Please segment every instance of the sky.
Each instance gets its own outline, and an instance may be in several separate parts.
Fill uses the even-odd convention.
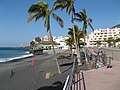
[[[28,24],[27,21],[27,20],[29,16],[28,12],[27,12],[29,7],[39,1],[42,1],[40,0],[0,0],[0,47],[17,47],[21,45],[26,46],[36,37],[42,37],[48,35],[50,35],[46,32],[46,28],[44,26],[44,22],[41,18],[38,22],[35,23],[33,20],[32,22]],[[93,29],[106,28],[110,28],[115,25],[120,24],[120,0],[75,0],[75,6],[76,12],[79,12],[83,10],[81,9],[86,9],[87,15],[88,17],[93,19],[92,26],[95,28]],[[68,27],[72,27],[71,20],[71,16],[67,15],[64,9],[63,11],[58,10],[58,11],[53,12],[55,13],[61,17],[64,21],[64,28],[61,28],[53,18],[51,16],[50,22],[51,20],[51,27],[52,35],[55,36],[68,36],[68,31],[67,29]],[[49,8],[52,7],[53,3],[57,0],[41,0],[46,2],[49,4]],[[80,29],[81,27],[81,23],[75,22],[76,26],[77,24]],[[92,32],[92,31],[88,26],[87,31],[88,33]]]

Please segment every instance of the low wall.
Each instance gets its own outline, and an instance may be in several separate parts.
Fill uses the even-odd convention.
[[[100,50],[103,50],[106,54],[110,55],[113,59],[114,60],[120,60],[120,49],[118,48],[100,48]]]

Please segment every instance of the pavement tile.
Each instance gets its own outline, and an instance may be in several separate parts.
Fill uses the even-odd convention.
[[[86,86],[87,90],[120,90],[120,61],[112,61],[112,66],[114,67],[110,68],[102,67],[98,69],[94,69],[86,71],[84,71],[84,74]]]

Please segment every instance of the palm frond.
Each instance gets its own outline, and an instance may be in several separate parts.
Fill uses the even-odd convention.
[[[74,18],[72,19],[78,22],[82,22],[82,20],[78,18]]]
[[[69,16],[71,12],[73,12],[73,5],[70,3],[67,4],[68,9],[67,13],[68,13]],[[74,14],[75,13],[73,13],[73,14]]]
[[[91,23],[92,23],[92,19],[90,18],[89,17],[87,21]]]
[[[43,1],[39,1],[41,2],[37,2],[37,6],[38,5],[44,8],[45,9],[47,9],[49,5],[45,2]]]
[[[31,5],[29,9],[28,8],[28,13],[35,13],[44,11],[48,8],[48,4],[45,2],[38,2],[38,3]]]
[[[36,19],[35,17],[35,22],[39,20],[39,19],[43,17],[44,19],[44,15],[42,14],[37,14]]]
[[[54,6],[55,10],[59,9],[64,10],[62,9],[66,9],[66,14],[67,12],[69,16],[71,12],[75,13],[74,2],[74,0],[57,0],[54,4]]]
[[[82,19],[85,20],[87,19],[87,17],[85,9],[84,8],[82,12],[79,12],[79,14],[80,14]]]
[[[67,14],[69,10],[69,6],[66,6],[66,12]]]
[[[58,0],[54,3],[53,8],[54,6],[55,10],[61,9],[61,10],[65,9],[66,5],[66,1],[64,0]]]
[[[77,25],[74,25],[75,30],[78,31],[79,31],[79,29]]]
[[[62,5],[58,5],[53,8],[56,10],[61,9]]]
[[[47,29],[47,33],[50,29],[50,15],[47,15],[45,19],[44,25]]]
[[[94,29],[92,25],[90,24],[92,23],[88,23],[88,24],[93,31],[94,31]]]
[[[80,15],[82,20],[85,19],[84,13],[83,12],[79,12]]]
[[[73,29],[69,28],[67,29],[69,30],[68,35],[70,35],[72,38],[73,34]]]
[[[86,10],[84,8],[83,11],[84,15],[86,15]]]
[[[74,30],[71,28],[66,28],[69,30]]]
[[[68,13],[70,16],[71,11],[74,15],[75,12],[74,11],[74,0],[68,0],[67,2],[69,9]]]
[[[74,5],[72,10],[75,16],[75,10]]]
[[[56,6],[64,1],[65,0],[56,0],[58,1],[54,2],[53,6]]]
[[[35,4],[42,6],[47,5],[47,3],[43,1],[40,1]]]
[[[40,6],[36,4],[31,6],[30,7],[28,10],[28,12],[29,14],[39,12],[43,10],[42,7],[43,6]]]
[[[75,13],[75,16],[79,18],[83,18],[82,17],[80,13]]]
[[[37,15],[35,14],[31,14],[27,21],[27,23],[31,22]]]
[[[57,15],[53,13],[52,15],[54,19],[58,22],[61,27],[64,27],[64,23],[62,19]]]

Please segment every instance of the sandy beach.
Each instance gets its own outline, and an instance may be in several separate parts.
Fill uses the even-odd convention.
[[[67,76],[71,71],[71,65],[73,64],[62,66],[60,66],[60,68],[62,72],[62,74],[58,74],[57,71],[55,60],[53,59],[53,55],[49,53],[50,54],[46,54],[46,52],[44,55],[40,55],[24,59],[20,60],[16,62],[12,62],[4,63],[0,64],[0,90],[61,90],[63,86],[65,80]],[[70,63],[73,61],[69,60],[64,60],[60,59],[62,60],[58,60],[59,64],[60,65],[64,63]],[[53,73],[53,76],[48,79],[45,79],[46,73],[47,73],[49,72]],[[31,62],[33,58],[35,62],[34,66],[31,65]],[[15,71],[14,72],[13,76],[11,76],[11,70]],[[61,52],[58,53],[62,53],[62,50]]]

